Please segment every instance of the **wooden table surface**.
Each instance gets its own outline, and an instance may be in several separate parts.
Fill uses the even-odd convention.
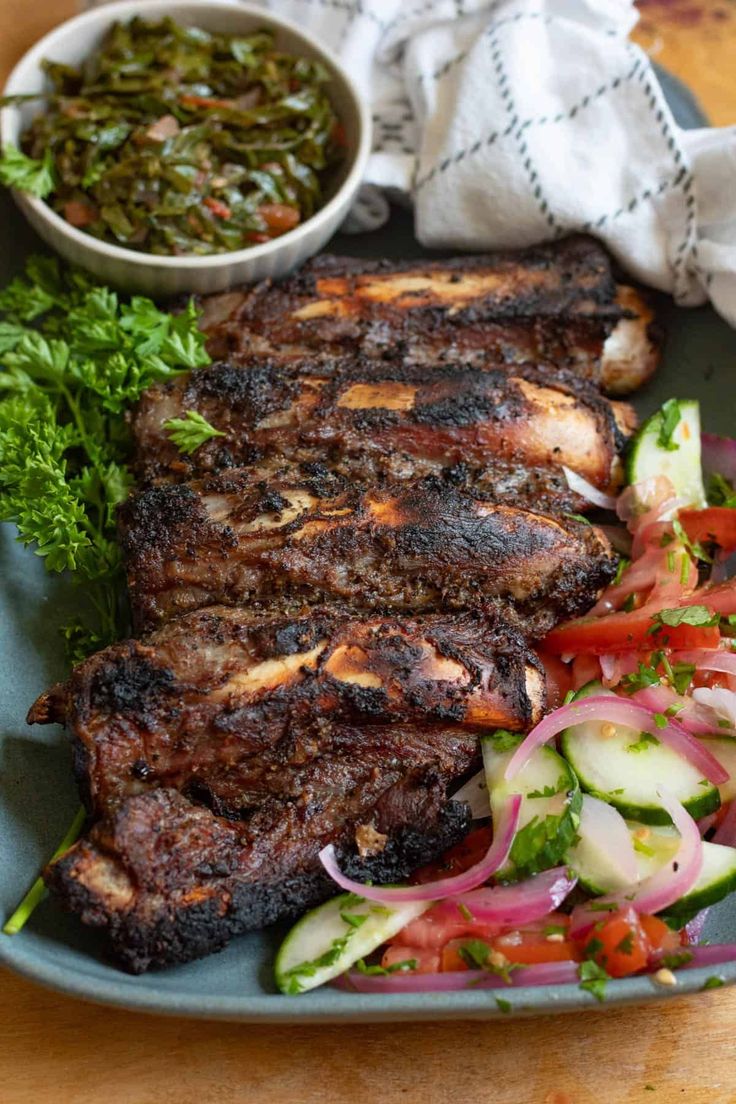
[[[736,988],[673,1001],[657,1007],[484,1024],[475,1022],[419,1025],[302,1027],[258,1027],[167,1019],[103,1009],[49,992],[0,970],[0,1104],[289,1104],[376,1101],[386,1104],[456,1101],[463,1104],[636,1104],[683,1101],[689,1104],[736,1104]],[[666,67],[690,84],[710,118],[718,124],[736,123],[736,3],[732,0],[640,0],[642,18],[635,37]],[[33,41],[74,10],[74,0],[0,0],[0,78]]]

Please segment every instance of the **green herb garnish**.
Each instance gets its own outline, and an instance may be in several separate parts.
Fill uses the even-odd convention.
[[[708,978],[707,978],[702,987],[703,990],[713,989],[723,987],[724,983],[723,979],[718,976],[714,975]]]
[[[679,445],[673,440],[673,434],[681,419],[681,412],[678,400],[669,398],[663,405],[660,412],[660,426],[657,441],[658,446],[668,451],[673,451],[679,449]]]
[[[711,614],[705,605],[691,605],[672,609],[664,609],[653,615],[654,629],[649,631],[658,631],[662,626],[677,627],[684,624],[689,626],[706,627],[717,625],[720,617],[716,614]]]
[[[174,418],[164,421],[163,427],[180,452],[190,455],[207,441],[213,438],[226,436],[214,427],[199,413],[189,409],[183,418]]]
[[[6,144],[0,156],[0,181],[3,185],[23,191],[39,198],[45,198],[55,187],[54,165],[51,150],[47,148],[39,159],[28,157],[13,144]]]
[[[645,751],[651,747],[659,745],[659,740],[654,736],[647,732],[641,732],[639,740],[634,743],[627,745],[626,751],[638,753]]]
[[[605,992],[606,984],[610,977],[606,970],[590,958],[580,964],[578,974],[580,979],[579,988],[592,994],[597,1000],[602,1002],[605,998]]]
[[[35,257],[27,263],[25,276],[14,279],[0,294],[0,520],[15,523],[20,541],[33,546],[51,573],[69,571],[80,586],[80,615],[62,630],[72,662],[116,639],[126,626],[121,604],[122,568],[115,533],[115,509],[126,497],[132,481],[126,463],[130,446],[125,411],[150,384],[210,362],[192,303],[176,316],[161,312],[149,299],[133,298],[129,304],[82,273],[62,268],[54,259]]]

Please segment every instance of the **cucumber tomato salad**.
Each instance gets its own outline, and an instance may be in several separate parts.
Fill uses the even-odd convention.
[[[709,964],[715,969],[705,986],[719,986],[718,965],[736,960],[736,946],[699,943],[706,910],[736,889],[736,579],[728,579],[728,557],[736,551],[736,441],[701,434],[698,404],[671,399],[641,427],[627,458],[628,485],[616,500],[603,495],[570,472],[569,484],[611,515],[605,530],[622,555],[617,576],[587,616],[555,627],[538,650],[547,671],[551,710],[527,736],[498,730],[481,734],[483,770],[454,796],[469,801],[476,823],[469,836],[439,862],[416,873],[411,885],[386,887],[356,883],[343,874],[331,845],[319,857],[341,893],[304,916],[290,931],[276,955],[275,978],[282,993],[297,994],[327,983],[362,992],[421,992],[490,988],[502,1011],[512,1006],[501,994],[515,987],[573,982],[603,1000],[608,979],[648,972],[660,986],[676,986],[678,970]]]

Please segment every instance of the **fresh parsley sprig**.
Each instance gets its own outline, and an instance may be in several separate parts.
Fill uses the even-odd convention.
[[[151,300],[137,296],[127,301],[81,272],[63,267],[53,258],[32,257],[24,272],[0,292],[0,520],[15,523],[19,539],[42,557],[49,572],[69,571],[83,590],[84,613],[62,629],[72,662],[115,639],[125,624],[121,606],[121,563],[114,535],[115,511],[129,491],[131,480],[127,465],[129,441],[125,412],[147,386],[209,362],[193,303],[176,316],[160,311]]]

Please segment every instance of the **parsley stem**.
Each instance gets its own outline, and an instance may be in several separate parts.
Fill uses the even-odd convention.
[[[11,916],[7,920],[2,929],[3,933],[7,935],[14,935],[19,933],[37,907],[46,895],[46,889],[43,879],[40,875],[33,884]],[[79,808],[70,827],[51,857],[50,862],[56,861],[79,837],[87,815],[83,806]]]

